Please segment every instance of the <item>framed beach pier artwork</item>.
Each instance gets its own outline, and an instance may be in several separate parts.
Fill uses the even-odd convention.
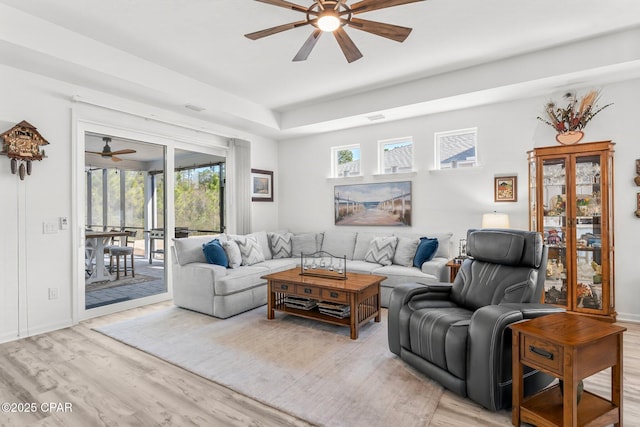
[[[345,185],[335,185],[334,190],[334,217],[336,225],[363,226],[411,226],[412,203],[411,194],[411,181],[393,182]]]

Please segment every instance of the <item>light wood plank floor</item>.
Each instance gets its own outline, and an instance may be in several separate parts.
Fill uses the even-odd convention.
[[[37,407],[36,412],[14,413],[0,413],[1,426],[213,426],[310,426],[307,422],[262,404],[252,399],[95,332],[90,328],[164,309],[172,303],[166,302],[85,321],[73,327],[0,345],[0,402],[35,402]],[[485,410],[465,399],[445,391],[430,426],[510,426],[510,411],[494,413]],[[629,426],[640,417],[640,325],[624,324],[629,329],[625,336],[624,362],[625,398],[624,415]],[[609,382],[606,372],[590,378],[587,383],[589,389],[605,395]],[[60,407],[47,407],[48,402],[64,405]],[[64,403],[71,405],[71,411],[65,410]]]

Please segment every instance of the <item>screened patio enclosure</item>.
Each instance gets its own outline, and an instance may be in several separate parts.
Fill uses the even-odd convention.
[[[86,232],[85,269],[85,308],[88,309],[136,298],[167,292],[164,264],[164,252],[166,207],[165,146],[115,138],[108,140],[109,148],[105,151],[104,135],[87,134],[85,145]],[[174,157],[174,193],[175,237],[185,237],[190,235],[220,233],[224,226],[224,180],[225,166],[223,157],[176,149]],[[128,256],[114,257],[114,253],[126,252]],[[116,155],[103,155],[109,150]]]

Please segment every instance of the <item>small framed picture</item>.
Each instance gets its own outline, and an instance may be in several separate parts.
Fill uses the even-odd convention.
[[[502,176],[500,177],[494,177],[494,202],[517,202],[517,176]]]
[[[273,202],[273,171],[255,169],[251,169],[251,191],[252,201],[258,201]]]

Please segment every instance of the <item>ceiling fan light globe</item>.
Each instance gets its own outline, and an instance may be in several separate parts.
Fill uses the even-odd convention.
[[[318,27],[323,31],[328,32],[332,32],[340,27],[340,19],[336,15],[332,14],[324,14],[318,18],[317,23]]]

